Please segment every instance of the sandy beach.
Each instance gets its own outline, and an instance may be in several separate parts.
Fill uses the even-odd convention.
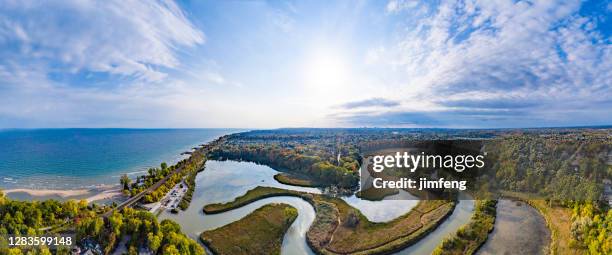
[[[110,190],[106,190],[89,197],[86,200],[89,202],[97,201],[102,200],[109,199],[121,196],[123,196],[121,189],[112,189]]]
[[[30,196],[33,198],[43,199],[56,198],[64,200],[67,199],[75,199],[77,200],[84,199],[88,202],[92,202],[102,200],[115,198],[123,195],[120,188],[115,186],[113,187],[100,188],[92,189],[74,189],[64,190],[42,189],[33,189],[21,188],[4,190],[3,192],[10,197],[19,197],[24,195]]]
[[[86,189],[70,190],[61,190],[39,189],[29,189],[20,188],[16,189],[11,189],[3,191],[5,194],[18,193],[26,193],[32,196],[58,196],[66,198],[68,197],[81,196],[86,195],[91,192]]]

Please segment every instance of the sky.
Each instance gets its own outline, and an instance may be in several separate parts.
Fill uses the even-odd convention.
[[[157,128],[393,127],[495,128],[606,125],[612,124],[612,1],[519,1],[515,0],[435,1],[394,0],[386,1],[172,1],[0,0],[0,128],[124,127]]]

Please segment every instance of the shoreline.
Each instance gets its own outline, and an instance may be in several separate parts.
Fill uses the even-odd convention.
[[[118,185],[108,185],[95,188],[87,189],[42,189],[22,188],[18,188],[3,190],[1,191],[9,198],[17,200],[25,200],[19,197],[22,196],[28,196],[34,199],[55,199],[66,200],[70,199],[81,200],[81,199],[85,200],[89,203],[97,201],[116,198],[124,195]]]
[[[41,189],[19,188],[15,188],[2,191],[6,194],[17,193],[25,193],[32,196],[36,197],[49,196],[59,196],[64,198],[69,197],[85,195],[91,192],[87,189],[68,189],[64,190],[58,189]]]

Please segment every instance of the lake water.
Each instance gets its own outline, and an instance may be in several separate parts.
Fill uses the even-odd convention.
[[[306,243],[305,235],[315,217],[315,210],[310,204],[299,198],[286,196],[263,199],[239,208],[223,213],[210,215],[203,213],[202,209],[205,204],[231,201],[235,198],[258,186],[266,186],[315,193],[320,193],[320,189],[286,185],[278,182],[272,177],[279,172],[267,166],[246,162],[208,160],[206,164],[206,169],[196,177],[196,187],[191,205],[187,210],[178,214],[172,214],[166,211],[160,215],[160,219],[172,219],[180,224],[183,231],[192,238],[199,240],[199,234],[204,231],[214,229],[225,225],[244,217],[256,209],[268,203],[284,203],[289,204],[298,209],[299,216],[284,236],[281,254],[313,254]],[[418,200],[398,200],[366,201],[352,196],[342,198],[348,203],[362,212],[369,220],[381,222],[394,219],[410,211],[416,204]],[[447,233],[456,231],[458,227],[469,219],[473,206],[473,201],[461,201],[453,215],[434,232],[415,244],[417,251],[425,251],[437,245]]]
[[[32,130],[0,130],[0,188],[4,189],[17,188],[62,189],[87,188],[102,184],[117,184],[121,174],[128,173],[134,175],[145,172],[149,167],[158,166],[163,161],[174,163],[183,157],[179,154],[193,147],[213,140],[220,136],[239,131],[228,129],[34,129]]]
[[[543,218],[536,209],[523,202],[510,200],[499,200],[497,206],[497,216],[494,229],[486,242],[477,253],[478,255],[499,254],[546,254],[545,251],[550,242],[550,233]]]

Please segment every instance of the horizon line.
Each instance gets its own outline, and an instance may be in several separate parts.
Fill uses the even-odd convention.
[[[407,129],[415,129],[430,130],[434,129],[455,130],[502,130],[525,129],[561,129],[565,128],[570,129],[587,129],[591,128],[596,129],[605,129],[612,128],[612,124],[606,124],[604,125],[583,125],[561,126],[537,126],[515,127],[375,127],[377,126],[370,127],[366,126],[362,127],[308,127],[304,126],[300,127],[287,127],[265,128],[232,127],[153,127],[53,127],[17,128],[0,128],[0,131],[21,130],[67,130],[71,129],[75,130],[79,129],[84,130],[90,129],[91,130],[95,129],[102,130],[100,129],[129,130],[194,130],[199,129],[236,130],[245,130],[249,131],[262,130],[272,130],[295,129]]]

